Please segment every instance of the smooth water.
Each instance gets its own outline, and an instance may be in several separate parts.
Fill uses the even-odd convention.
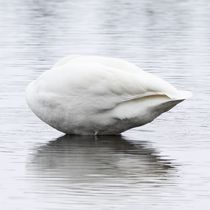
[[[48,1],[36,0],[0,0],[0,61],[1,65],[0,88],[0,201],[1,209],[8,210],[81,210],[86,209],[97,210],[120,209],[118,210],[136,209],[160,210],[167,209],[210,209],[210,66],[210,1],[206,0],[195,1],[191,0],[132,0],[89,0],[52,0]],[[24,96],[24,91],[27,84],[53,65],[57,60],[68,54],[90,54],[105,55],[123,58],[135,63],[148,71],[156,74],[169,81],[177,87],[193,91],[193,97],[161,116],[150,124],[125,132],[122,137],[93,137],[65,136],[41,122],[27,107]]]

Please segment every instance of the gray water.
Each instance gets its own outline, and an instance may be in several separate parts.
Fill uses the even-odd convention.
[[[195,1],[191,0],[117,0],[60,0],[43,1],[23,0],[0,0],[0,62],[1,66],[0,83],[0,199],[1,209],[8,210],[81,210],[85,209],[98,210],[118,209],[122,210],[133,209],[159,210],[168,209],[210,209],[210,81],[210,2],[206,0]],[[120,137],[92,137],[66,136],[42,123],[27,107],[24,96],[24,91],[27,84],[53,65],[57,60],[68,54],[93,54],[124,58],[167,80],[180,89],[193,91],[193,97],[161,116],[150,124],[126,132]]]

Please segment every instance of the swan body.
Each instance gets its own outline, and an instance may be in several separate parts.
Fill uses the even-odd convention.
[[[43,73],[39,78],[28,85],[26,92],[26,96],[27,102],[32,111],[43,121],[58,130],[68,134],[95,135],[105,135],[118,134],[131,128],[143,125],[152,121],[161,114],[167,111],[185,99],[190,97],[191,93],[186,91],[180,91],[167,82],[159,78],[152,74],[145,72],[135,65],[121,59],[108,57],[94,56],[71,55],[64,58],[53,66],[51,69]]]

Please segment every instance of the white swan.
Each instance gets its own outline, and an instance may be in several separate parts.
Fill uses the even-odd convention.
[[[167,82],[153,75],[142,70],[135,65],[121,59],[97,56],[85,56],[73,55],[64,58],[54,65],[52,69],[43,73],[38,79],[29,84],[26,91],[26,96],[28,104],[32,111],[42,120],[58,130],[68,134],[97,135],[118,134],[131,128],[143,125],[149,123],[162,113],[167,111],[182,101],[191,96],[191,93],[186,91],[180,91]]]

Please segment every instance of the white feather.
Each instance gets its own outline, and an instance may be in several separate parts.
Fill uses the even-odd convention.
[[[183,100],[190,96],[190,92],[179,91],[169,83],[159,78],[152,74],[145,72],[135,65],[121,59],[96,56],[87,56],[71,55],[56,63],[52,69],[43,73],[40,77],[29,85],[27,89],[27,100],[30,107],[35,114],[46,123],[59,130],[65,133],[84,134],[92,135],[97,134],[117,134],[130,128],[142,125],[150,122],[162,113],[168,110]]]

